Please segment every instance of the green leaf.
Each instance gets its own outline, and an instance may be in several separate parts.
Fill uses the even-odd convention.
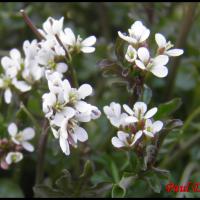
[[[155,121],[156,120],[168,117],[170,115],[174,112],[181,106],[182,102],[180,98],[176,98],[172,100],[163,104],[160,104],[158,107],[158,111],[154,117]]]
[[[20,184],[15,183],[11,180],[7,179],[2,179],[1,177],[0,184],[0,198],[23,198],[24,196],[22,191],[19,185]]]
[[[111,160],[111,171],[113,178],[116,183],[118,183],[120,179],[119,176],[118,170],[116,165],[113,160],[112,162]]]
[[[115,47],[115,53],[119,61],[123,63],[124,59],[124,54],[125,56],[124,49],[125,41],[123,40],[118,36],[116,40]]]
[[[154,172],[150,171],[149,174],[148,172],[144,178],[147,182],[149,186],[154,192],[159,193],[160,193],[161,189],[161,183],[159,178]]]
[[[114,184],[112,188],[112,198],[123,198],[124,197],[126,193],[126,189],[124,188],[123,188],[117,184]]]
[[[64,175],[62,176],[58,179],[57,179],[55,183],[57,187],[65,191],[67,187],[68,188],[70,186],[71,180],[71,175],[68,170],[64,169],[63,172]]]
[[[49,198],[47,197],[54,198],[52,197],[57,198],[66,197],[66,195],[61,191],[57,189],[53,189],[52,187],[44,185],[40,184],[42,185],[37,185],[33,187],[33,189],[35,197],[44,198]]]

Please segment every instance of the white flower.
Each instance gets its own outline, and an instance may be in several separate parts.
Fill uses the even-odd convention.
[[[76,120],[72,119],[67,119],[63,120],[60,130],[60,136],[59,140],[60,146],[63,152],[67,155],[71,154],[70,153],[70,150],[69,145],[71,145],[76,148],[77,148],[77,141],[84,142],[87,140],[88,140],[88,136],[87,132],[83,128],[78,125]]]
[[[37,40],[32,40],[34,41],[30,42],[27,40],[23,42],[23,48],[25,56],[24,64],[24,68],[22,72],[22,76],[28,83],[32,84],[36,81],[40,80],[43,76],[44,75],[44,71],[42,67],[39,66],[38,57],[38,53],[39,49],[38,45]]]
[[[18,133],[18,129],[15,123],[10,123],[12,124],[9,124],[8,129],[9,135],[10,135],[12,140],[15,144],[22,145],[24,149],[26,149],[28,151],[32,152],[34,151],[34,147],[28,142],[26,142],[30,140],[35,136],[35,132],[34,129],[30,127],[26,128],[22,131],[19,131]]]
[[[164,54],[170,56],[179,56],[183,54],[183,50],[181,49],[170,49],[175,45],[171,44],[171,42],[169,41],[167,42],[165,37],[162,34],[158,33],[156,34],[155,35],[155,39],[159,49],[158,50],[159,54]]]
[[[88,96],[92,94],[92,88],[89,84],[85,84],[81,85],[78,89],[74,88],[72,88],[68,80],[65,79],[63,82],[63,86],[64,96],[65,101],[70,104],[73,105],[76,110],[82,113],[82,112],[86,112],[89,108],[90,110],[90,104],[88,104],[85,102],[81,100],[84,99]]]
[[[154,137],[155,134],[161,130],[163,126],[163,122],[159,121],[152,122],[150,119],[147,119],[145,122],[145,126],[143,132],[143,133],[149,137]]]
[[[132,63],[136,60],[137,56],[137,52],[135,48],[134,48],[130,45],[129,44],[127,51],[125,55],[125,59],[129,62]]]
[[[48,85],[50,92],[43,95],[43,111],[45,115],[49,120],[52,132],[55,138],[59,139],[60,146],[62,150],[66,155],[70,155],[70,145],[76,148],[78,144],[78,141],[83,142],[87,140],[88,138],[87,132],[78,124],[81,122],[88,122],[93,119],[97,119],[101,114],[100,110],[96,107],[83,101],[87,96],[91,95],[93,91],[92,87],[88,84],[84,84],[78,88],[72,88],[68,80],[67,79],[63,80],[61,74],[57,72],[46,71],[46,77],[48,81]]]
[[[128,29],[129,35],[127,36],[122,33],[119,30],[118,33],[119,37],[131,44],[135,44],[142,43],[146,40],[147,40],[150,34],[150,30],[145,27],[142,23],[141,21],[137,21],[133,24],[132,25],[130,29]]]
[[[19,162],[20,161],[23,159],[23,154],[19,152],[9,152],[6,157],[5,159],[6,163],[10,165],[10,164]]]
[[[121,113],[121,105],[117,103],[113,102],[109,105],[111,106],[104,106],[103,111],[104,109],[104,112],[112,125],[118,128],[122,125],[122,126],[125,125],[125,119],[126,119],[128,115],[125,113]]]
[[[64,29],[64,33],[65,34],[61,35],[61,40],[64,44],[65,45],[70,47],[72,52],[74,50],[78,51],[82,51],[84,53],[91,53],[95,51],[95,47],[92,46],[96,43],[96,37],[94,36],[87,37],[87,38],[83,40],[78,34],[77,39],[73,32],[70,28],[66,28]]]
[[[143,102],[137,102],[134,104],[133,111],[128,105],[124,104],[123,107],[124,109],[130,116],[126,118],[126,122],[129,123],[133,123],[144,119],[148,119],[154,116],[157,111],[157,108],[155,107],[151,109],[148,112],[147,109],[147,105]]]
[[[18,49],[13,48],[15,49],[10,50],[9,55],[10,53],[10,57],[6,56],[1,59],[1,64],[6,74],[7,75],[11,78],[13,78],[17,76],[17,74],[21,69],[23,65],[23,60],[21,56],[21,54]]]
[[[138,131],[135,135],[133,134],[129,134],[125,132],[121,131],[118,131],[117,134],[118,137],[114,136],[116,137],[113,137],[111,141],[114,147],[115,146],[117,148],[127,147],[131,147],[134,146],[135,143],[140,139],[142,135],[142,131]]]
[[[47,49],[41,48],[43,49],[39,50],[38,55],[38,63],[46,69],[51,71],[52,72],[56,71],[62,74],[66,72],[68,69],[68,67],[66,63],[62,62],[55,62],[56,52],[51,49]]]
[[[62,17],[58,20],[55,19],[51,17],[49,17],[43,24],[43,30],[39,29],[39,31],[45,38],[47,34],[48,35],[57,35],[55,34],[59,35],[63,28],[64,17]]]
[[[138,55],[139,59],[135,59],[137,60],[135,62],[137,66],[143,70],[147,70],[151,72],[156,76],[160,78],[166,77],[168,73],[168,70],[166,66],[163,66],[167,64],[169,60],[168,56],[164,55],[160,55],[152,59],[151,60],[150,55],[148,49],[144,47],[140,47],[138,50]]]

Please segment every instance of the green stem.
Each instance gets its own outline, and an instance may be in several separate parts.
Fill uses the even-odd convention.
[[[78,88],[79,86],[76,72],[75,68],[72,66],[71,67],[71,63],[68,64],[71,74],[71,78],[73,87]]]
[[[27,115],[30,119],[34,125],[37,131],[38,130],[39,131],[41,129],[37,122],[37,121],[31,113],[26,107],[23,103],[24,102],[21,102],[20,107]]]
[[[180,184],[178,185],[182,185],[188,182],[192,172],[195,170],[199,169],[199,167],[197,163],[191,162],[193,163],[189,163],[185,169],[181,178]],[[184,196],[184,192],[178,192],[176,196],[176,198],[183,198]]]
[[[37,154],[38,155],[37,158],[36,175],[36,182],[35,180],[36,185],[41,183],[43,179],[44,173],[44,166],[45,156],[45,152],[47,144],[48,136],[48,130],[49,128],[47,119],[45,119],[42,132],[40,136],[38,145]]]

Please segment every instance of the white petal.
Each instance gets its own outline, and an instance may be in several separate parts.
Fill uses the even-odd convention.
[[[35,135],[35,130],[33,128],[29,127],[27,128],[26,128],[22,131],[22,135],[24,140],[28,140],[32,139]]]
[[[154,134],[146,130],[144,130],[144,134],[149,137],[154,137]]]
[[[95,51],[95,47],[81,47],[81,51],[84,53],[91,53]]]
[[[51,128],[52,132],[55,138],[58,139],[59,135],[58,131],[52,127]]]
[[[61,127],[61,125],[63,121],[65,118],[64,114],[62,113],[56,113],[54,119],[52,121],[53,124],[59,127]]]
[[[162,48],[166,46],[166,40],[164,36],[162,34],[158,33],[156,34],[155,35],[155,39],[157,44],[159,48]]]
[[[77,113],[76,115],[76,119],[81,122],[89,122],[91,119],[91,115],[83,113]]]
[[[68,141],[62,137],[59,138],[59,143],[62,150],[67,156],[70,155],[70,150]]]
[[[118,131],[117,134],[118,138],[122,141],[126,142],[127,137],[129,137],[129,134],[122,131]]]
[[[148,29],[146,29],[142,34],[139,41],[141,43],[145,41],[146,39],[147,41],[147,37],[148,38],[150,34],[150,30]]]
[[[87,38],[82,41],[81,44],[83,46],[87,46],[88,47],[94,45],[96,42],[96,37],[95,36],[91,36]]]
[[[29,85],[24,81],[19,81],[15,79],[13,81],[13,85],[22,92],[26,92],[30,90],[31,90],[31,86]]]
[[[121,124],[121,119],[119,118],[114,117],[110,118],[110,121],[112,125],[118,128],[119,128],[119,127]]]
[[[56,95],[53,93],[47,93],[42,96],[42,97],[45,104],[45,105],[50,106],[52,107],[56,102]]]
[[[76,40],[75,36],[73,32],[70,28],[66,28],[64,29],[65,35],[66,33],[65,40],[66,44],[71,45],[71,46],[75,44]]]
[[[165,52],[168,56],[178,56],[182,55],[184,51],[181,49],[172,49]]]
[[[139,60],[136,59],[135,62],[136,66],[143,70],[147,69],[146,68],[144,64],[144,63]]]
[[[163,126],[163,122],[161,121],[155,121],[153,124],[153,132],[155,132],[155,133],[160,131],[161,130]]]
[[[165,55],[160,55],[158,56],[153,59],[153,65],[156,66],[162,66],[167,64],[169,60],[169,57]]]
[[[33,145],[28,142],[24,141],[21,143],[24,149],[30,152],[33,152],[34,150],[34,149]]]
[[[92,94],[92,90],[93,91],[91,86],[88,84],[84,84],[80,86],[78,90],[79,98],[79,99],[83,99],[88,96]]]
[[[88,140],[88,135],[86,131],[84,131],[86,130],[81,127],[77,127],[74,131],[74,133],[77,137],[78,140],[82,142],[86,142],[84,141]]]
[[[133,142],[131,143],[131,147],[132,146],[139,140],[143,133],[141,132],[143,131],[138,131],[135,136]]]
[[[69,138],[68,137],[67,127],[68,125],[68,119],[64,119],[61,124],[60,132],[60,136],[65,139]]]
[[[12,94],[10,89],[8,88],[7,88],[4,93],[4,99],[7,104],[10,104],[11,102]]]
[[[164,66],[153,66],[150,70],[154,75],[160,78],[163,78],[167,76],[168,72],[168,68]]]
[[[15,123],[10,123],[8,127],[8,132],[10,136],[15,136],[17,134],[18,130],[18,129]]]
[[[91,110],[91,105],[83,101],[78,101],[75,105],[75,107],[78,111],[82,113],[87,112],[87,110]]]
[[[128,105],[124,104],[123,107],[126,112],[131,115],[134,115],[134,112],[133,111]]]
[[[56,70],[60,73],[64,73],[68,70],[68,66],[64,63],[58,63],[56,66]]]
[[[139,120],[135,117],[133,116],[129,116],[125,118],[125,122],[128,123],[128,124],[137,122]]]
[[[62,112],[62,113],[65,117],[65,118],[69,119],[73,117],[74,117],[75,113],[75,110],[71,107],[65,107]]]
[[[19,50],[15,49],[12,49],[10,52],[10,54],[11,58],[15,60],[19,60],[21,58],[21,54],[20,54]]]
[[[145,114],[144,118],[145,116],[145,119],[148,119],[154,116],[158,109],[155,107],[151,109]]]
[[[129,42],[130,38],[130,37],[125,35],[119,31],[118,30],[118,34],[120,38],[124,40]],[[134,42],[137,42],[135,39]]]
[[[147,105],[143,102],[136,102],[134,105],[134,111],[138,111],[136,112],[140,111],[142,115],[143,114],[147,111]]]
[[[121,114],[121,105],[117,103],[112,102],[111,104],[111,108],[114,113],[113,112],[114,116],[119,117]]]
[[[114,147],[120,148],[125,146],[123,142],[121,140],[120,141],[118,137],[113,137],[111,141]]]
[[[138,56],[142,62],[147,63],[149,61],[150,55],[148,49],[144,47],[140,47],[138,50]]]

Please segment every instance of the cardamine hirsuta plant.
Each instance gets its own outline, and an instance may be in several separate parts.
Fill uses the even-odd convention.
[[[75,62],[78,55],[95,53],[95,44],[98,40],[95,36],[83,37],[68,27],[64,27],[64,17],[57,19],[50,17],[43,23],[42,28],[37,28],[22,9],[21,13],[25,21],[36,36],[32,41],[24,41],[22,51],[15,48],[11,49],[8,55],[1,58],[0,88],[3,95],[4,107],[9,113],[16,106],[19,110],[7,124],[5,137],[0,139],[0,166],[2,170],[10,170],[20,163],[29,156],[36,153],[36,172],[35,185],[33,189],[35,197],[126,197],[131,189],[136,188],[139,180],[144,182],[144,191],[147,186],[159,194],[162,188],[162,184],[169,180],[170,172],[159,167],[159,153],[166,136],[183,125],[180,119],[171,119],[167,117],[180,106],[180,99],[175,99],[159,105],[151,105],[151,98],[154,94],[151,86],[147,85],[149,78],[158,79],[165,78],[168,74],[167,65],[171,57],[183,55],[183,49],[178,49],[160,33],[150,34],[150,30],[140,21],[135,21],[125,33],[119,30],[115,45],[115,56],[99,60],[98,65],[104,78],[115,79],[117,83],[123,83],[124,93],[129,93],[129,98],[119,104],[115,99],[101,108],[88,100],[88,96],[95,96],[95,89],[86,80],[81,85],[78,79]],[[99,159],[93,157],[97,152],[89,152],[87,142],[90,138],[85,125],[104,117],[110,122],[109,128],[112,133],[114,129],[114,134],[108,142],[112,147],[111,156],[119,157],[120,163],[116,164],[105,156],[103,151],[98,153]],[[67,169],[63,169],[63,175],[55,180],[48,180],[48,176],[45,172],[45,160],[47,141],[49,134],[53,135],[50,139],[56,142],[59,154],[64,154]],[[41,98],[41,113],[39,117],[34,114],[34,110],[28,109],[29,98]],[[73,174],[67,167],[68,159],[74,159],[73,168],[81,168],[82,172]],[[27,126],[18,120],[18,116],[22,111],[31,123]],[[148,41],[150,37],[156,43],[152,46]],[[38,141],[36,146],[32,144],[33,139]],[[37,91],[37,97],[29,95]],[[90,59],[89,54],[86,58],[82,55],[81,59]],[[101,163],[102,168],[97,167],[97,163]]]

